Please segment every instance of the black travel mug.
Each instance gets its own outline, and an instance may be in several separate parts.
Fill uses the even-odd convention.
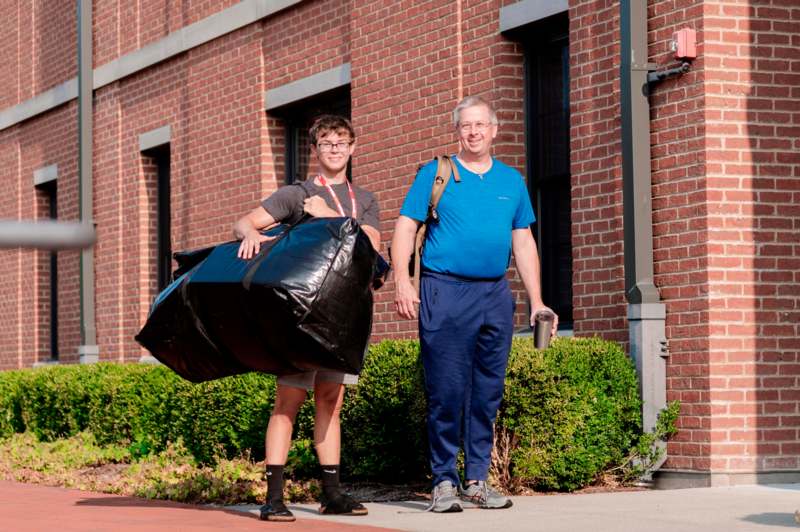
[[[537,312],[534,317],[534,347],[537,349],[545,349],[549,346],[554,318],[554,314],[545,310]]]

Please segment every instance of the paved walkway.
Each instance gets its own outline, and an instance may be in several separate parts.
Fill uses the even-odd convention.
[[[96,493],[60,488],[0,481],[0,532],[118,532],[141,531],[157,532],[168,531],[173,532],[184,531],[199,532],[228,530],[245,531],[263,531],[277,525],[260,521],[255,513],[246,514],[226,508],[214,508]],[[387,530],[370,526],[354,526],[350,524],[300,518],[295,522],[276,526],[291,527],[292,532],[319,531],[341,532],[345,531],[364,532]]]
[[[793,512],[800,507],[800,484],[788,485],[756,486],[583,494],[567,494],[514,497],[514,506],[507,510],[467,510],[459,514],[441,514],[423,513],[424,502],[368,504],[370,514],[363,518],[329,518],[343,524],[361,523],[419,532],[449,530],[468,532],[498,531],[503,532],[678,532],[688,531],[719,532],[745,531],[749,532],[789,530],[797,528]],[[291,508],[296,514],[313,519],[318,518],[309,505],[297,505]],[[251,513],[256,507],[241,506],[232,508]]]
[[[294,523],[265,523],[257,519],[258,506],[246,505],[221,508],[203,507],[0,481],[0,531],[92,532],[97,531],[216,531],[230,528],[241,531],[281,529],[293,531],[345,531],[362,532],[383,530],[438,531],[445,529],[471,532],[498,530],[503,532],[530,531],[565,532],[583,531],[590,532],[671,532],[694,531],[713,532],[790,530],[800,528],[794,520],[794,511],[800,507],[800,484],[709,488],[677,490],[515,497],[513,509],[491,511],[471,509],[459,514],[436,514],[421,512],[427,504],[418,501],[367,505],[371,513],[364,517],[339,517],[319,516],[314,505],[289,505],[299,519]]]

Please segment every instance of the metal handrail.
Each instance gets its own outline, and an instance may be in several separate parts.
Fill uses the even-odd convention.
[[[17,248],[30,248],[55,250],[62,249],[84,249],[92,246],[96,240],[95,228],[89,224],[77,222],[51,221],[0,221],[0,249]]]

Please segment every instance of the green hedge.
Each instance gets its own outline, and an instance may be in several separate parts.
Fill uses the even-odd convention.
[[[498,418],[498,433],[510,433],[513,444],[509,454],[514,476],[528,486],[548,490],[573,490],[586,486],[611,465],[622,463],[638,439],[641,425],[641,414],[635,370],[630,360],[617,344],[596,339],[555,341],[547,351],[538,351],[520,344],[509,362],[504,399]]]
[[[100,443],[124,443],[141,455],[165,449],[168,442],[180,440],[200,462],[211,462],[215,456],[234,456],[249,452],[254,460],[263,459],[263,437],[273,402],[275,377],[254,373],[198,384],[188,383],[163,366],[100,363],[92,365],[58,366],[0,373],[0,437],[29,430],[41,440],[52,440],[89,430]],[[635,444],[640,430],[640,411],[634,367],[618,345],[597,339],[556,339],[547,351],[533,351],[529,338],[514,341],[510,359],[504,400],[498,417],[497,432],[506,442],[493,462],[493,475],[513,477],[515,485],[569,491],[593,482],[603,471],[621,463]],[[424,396],[418,343],[413,341],[385,341],[371,347],[358,387],[348,387],[342,411],[344,470],[355,479],[390,481],[423,479],[428,472]],[[291,462],[298,468],[307,467],[313,435],[313,403],[306,402],[297,418]]]
[[[98,443],[128,443],[143,453],[164,450],[168,442],[182,440],[195,457],[202,462],[211,461],[220,448],[226,455],[239,454],[249,449],[263,452],[264,428],[272,406],[274,393],[274,378],[254,373],[200,384],[191,384],[163,366],[101,363],[90,365],[76,365],[49,367],[0,373],[0,390],[4,391],[0,406],[0,436],[25,430],[33,432],[40,440],[49,441],[87,430],[93,433]]]

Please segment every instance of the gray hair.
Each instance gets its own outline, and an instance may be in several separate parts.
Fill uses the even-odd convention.
[[[489,102],[480,96],[467,96],[461,100],[453,110],[453,123],[456,128],[459,126],[461,111],[468,108],[478,106],[485,106],[489,112],[491,123],[494,125],[498,125],[498,119],[495,110]]]

